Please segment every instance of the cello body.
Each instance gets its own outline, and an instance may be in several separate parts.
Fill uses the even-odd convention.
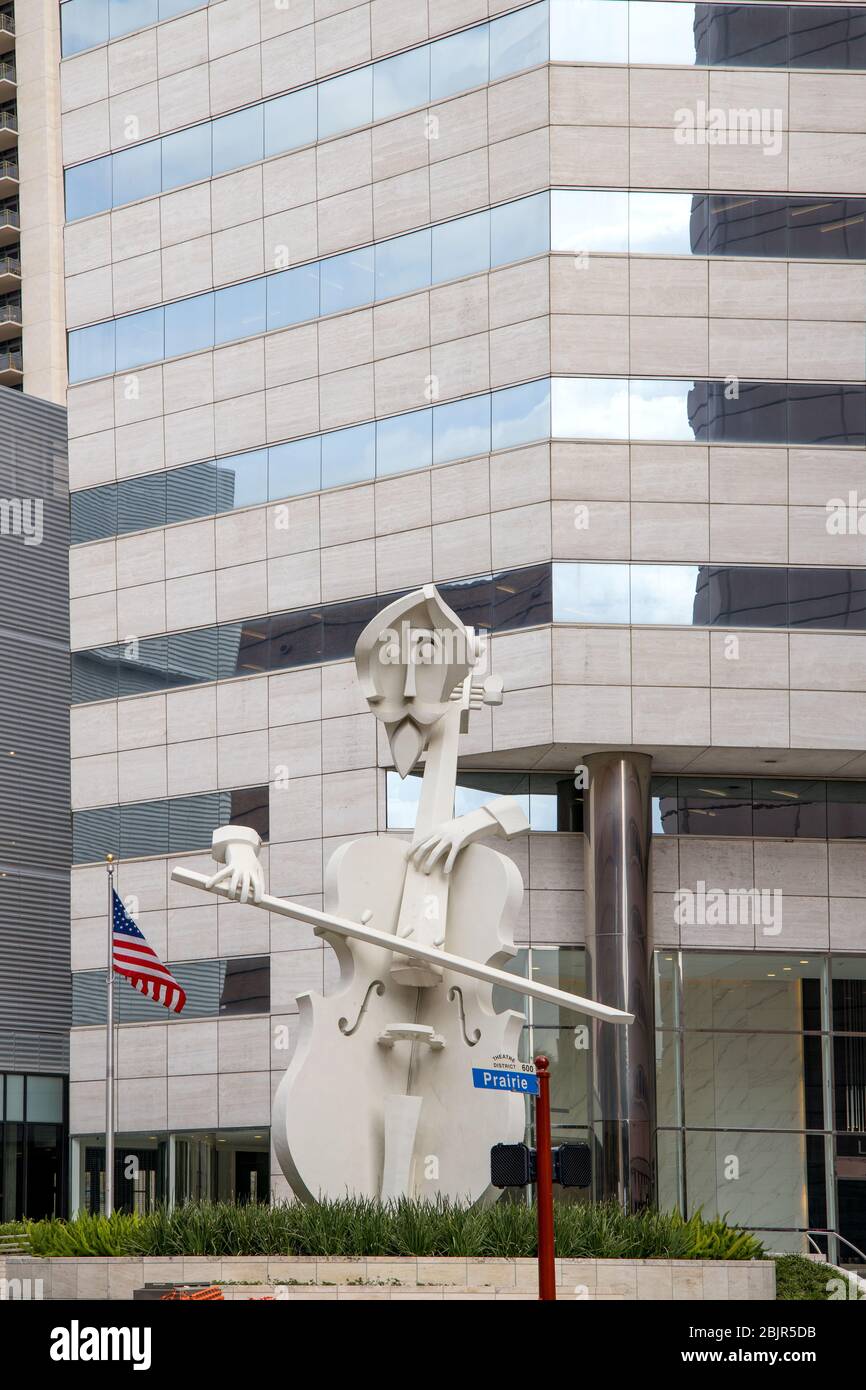
[[[490,1197],[490,1149],[495,1143],[521,1140],[525,1126],[525,1103],[520,1095],[494,1096],[473,1091],[472,1066],[488,1066],[497,1054],[516,1056],[524,1016],[512,1010],[494,1012],[491,986],[445,972],[441,985],[423,990],[391,981],[391,953],[322,932],[338,956],[341,977],[328,996],[306,993],[298,997],[300,1024],[295,1054],[275,1096],[272,1125],[275,1151],[296,1196],[307,1201],[353,1195],[434,1197],[440,1195],[472,1203]],[[514,954],[513,929],[524,888],[514,862],[483,844],[469,845],[455,865],[449,901],[448,949],[503,968]],[[405,839],[369,836],[339,847],[327,867],[325,909],[356,920],[372,907],[371,925],[395,931],[408,859]],[[404,1018],[432,1028],[442,1047],[402,1038],[389,1045],[378,1040]],[[392,1191],[384,1190],[386,1143],[391,1149]],[[405,1105],[415,1095],[420,1106]]]

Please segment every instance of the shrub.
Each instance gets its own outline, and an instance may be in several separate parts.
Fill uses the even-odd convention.
[[[537,1252],[535,1207],[522,1203],[501,1202],[485,1208],[466,1206],[442,1199],[431,1202],[401,1199],[389,1204],[350,1198],[311,1204],[243,1205],[195,1202],[171,1209],[160,1207],[142,1217],[117,1212],[110,1217],[81,1215],[70,1221],[50,1220],[26,1223],[34,1256],[148,1255],[153,1256],[197,1255],[207,1257],[263,1255],[334,1256],[394,1256],[533,1257]],[[554,1213],[556,1255],[572,1258],[754,1259],[763,1256],[763,1247],[753,1235],[729,1226],[722,1217],[706,1220],[699,1211],[686,1220],[676,1212],[625,1212],[616,1203],[558,1204]]]
[[[776,1271],[777,1301],[829,1301],[833,1292],[838,1298],[838,1284],[833,1283],[843,1277],[837,1270],[819,1261],[811,1260],[799,1255],[775,1256]],[[849,1298],[855,1296],[849,1280]],[[861,1300],[865,1297],[859,1292],[856,1297]]]

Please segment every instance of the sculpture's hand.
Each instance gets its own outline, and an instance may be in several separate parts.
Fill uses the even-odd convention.
[[[259,837],[252,832],[237,828],[241,833],[231,836],[232,827],[227,827],[214,834],[214,857],[222,861],[222,867],[206,881],[208,889],[227,880],[230,897],[241,903],[258,902],[265,892],[264,873],[257,856]]]
[[[496,798],[485,806],[441,824],[434,832],[410,850],[409,857],[423,873],[428,874],[444,858],[443,873],[450,874],[459,852],[472,842],[495,835],[509,839],[528,830],[529,824],[518,802],[510,797]]]

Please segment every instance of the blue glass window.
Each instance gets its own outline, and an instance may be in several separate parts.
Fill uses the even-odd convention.
[[[160,306],[155,308],[117,319],[116,328],[115,371],[121,371],[161,360],[164,356],[164,309]]]
[[[219,459],[217,465],[220,477],[218,506],[221,512],[265,502],[268,496],[268,449],[262,449]]]
[[[487,84],[489,77],[489,24],[484,24],[437,41],[430,45],[431,67],[431,98],[435,101],[462,91]]]
[[[165,136],[162,141],[162,188],[166,190],[208,178],[211,174],[211,128],[209,122]]]
[[[115,354],[115,325],[113,320],[73,331],[69,335],[69,378],[72,383],[113,373]]]
[[[628,624],[630,620],[630,568],[628,564],[581,563],[577,564],[554,564],[553,569],[553,620],[559,622]]]
[[[377,423],[376,456],[376,476],[381,477],[430,466],[432,462],[432,409],[427,409],[382,420]]]
[[[592,438],[625,439],[629,438],[629,382],[624,379],[554,379],[552,383],[552,434],[554,438]]]
[[[373,119],[377,121],[399,112],[408,110],[426,103],[430,95],[430,50],[427,45],[376,63],[373,70]]]
[[[215,326],[214,341],[218,344],[265,332],[266,325],[266,280],[249,281],[219,290],[214,294],[215,312]]]
[[[641,565],[633,566],[631,574],[631,623],[690,625],[694,622],[695,603],[698,585],[699,567],[687,565]]]
[[[267,278],[267,329],[276,329],[315,318],[320,313],[319,298],[319,284],[320,274],[318,262],[283,271]]]
[[[494,20],[490,23],[490,80],[494,81],[515,72],[547,62],[549,57],[549,19],[547,3],[541,3]]]
[[[489,453],[491,445],[491,397],[486,395],[437,406],[433,409],[433,464],[440,464],[461,458]]]
[[[62,42],[62,53],[64,58],[93,46],[108,42],[108,0],[70,0],[60,6]]]
[[[629,7],[625,0],[550,0],[550,57],[552,61],[593,63],[598,62],[625,64],[629,62],[628,35]],[[682,5],[683,10],[692,10],[692,5]]]
[[[204,516],[212,515],[218,510],[217,493],[217,466],[213,463],[199,463],[182,468],[166,470],[166,519],[168,524],[178,523]]]
[[[490,211],[485,211],[432,227],[432,283],[439,283],[484,271],[490,268]]]
[[[492,395],[492,449],[497,450],[506,449],[550,437],[550,384],[546,379],[524,385],[497,391]]]
[[[157,22],[159,17],[157,0],[110,0],[109,13],[110,37],[114,38]]]
[[[340,132],[370,123],[372,119],[372,91],[373,83],[371,66],[367,66],[321,83],[318,88],[318,139],[322,140]]]
[[[322,438],[322,487],[326,489],[353,482],[373,478],[375,470],[375,425],[370,423],[330,433]]]
[[[212,124],[212,158],[214,175],[262,160],[264,147],[264,114],[262,105],[257,105],[214,120]]]
[[[693,195],[689,193],[652,193],[632,192],[629,196],[629,250],[633,253],[666,253],[689,256],[696,249],[693,245]]]
[[[558,252],[627,252],[629,248],[629,194],[624,191],[594,190],[589,191],[556,189],[551,192],[551,250]]]
[[[321,313],[325,315],[372,303],[374,299],[374,247],[368,246],[345,254],[328,258],[321,263]]]
[[[376,300],[409,293],[429,286],[431,281],[431,230],[427,229],[377,244],[375,248]]]
[[[317,93],[314,85],[266,102],[264,108],[264,155],[268,157],[315,142],[317,138]]]
[[[90,216],[109,209],[112,205],[112,156],[107,156],[67,169],[65,174],[66,219],[71,221]]]
[[[159,0],[159,18],[164,20],[202,6],[205,0]]]
[[[165,354],[167,358],[183,355],[212,347],[214,343],[214,296],[211,292],[165,305]]]
[[[117,152],[113,157],[113,202],[117,205],[143,199],[159,192],[161,188],[161,141],[153,140]]]
[[[504,265],[527,258],[548,250],[550,246],[550,205],[549,194],[541,193],[515,202],[502,205],[492,209],[490,214],[491,236],[491,249],[490,262],[492,266]]]
[[[271,447],[269,451],[269,466],[268,497],[273,500],[318,490],[321,485],[321,436],[316,436]]]

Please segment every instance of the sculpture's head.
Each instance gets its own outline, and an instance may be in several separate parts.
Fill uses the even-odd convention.
[[[386,606],[363,630],[356,645],[355,660],[361,687],[373,713],[385,724],[395,765],[402,778],[409,773],[426,745],[432,727],[445,715],[453,691],[474,670],[481,653],[481,644],[473,628],[466,626],[444,602],[434,585],[427,585]]]

